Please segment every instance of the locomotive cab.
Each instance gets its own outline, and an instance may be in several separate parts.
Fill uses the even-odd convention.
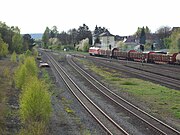
[[[99,54],[99,52],[100,48],[96,47],[90,47],[89,50],[89,54],[91,55],[93,55],[96,56],[94,55],[98,56]]]

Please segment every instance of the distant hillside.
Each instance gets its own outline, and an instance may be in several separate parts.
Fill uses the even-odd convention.
[[[35,34],[30,34],[33,39],[42,39],[42,35],[44,34],[40,33],[33,33]]]

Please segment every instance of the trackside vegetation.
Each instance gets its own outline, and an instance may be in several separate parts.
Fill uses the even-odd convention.
[[[109,82],[107,83],[114,87],[117,87],[119,90],[119,92],[123,92],[128,93],[128,95],[135,97],[138,101],[145,103],[148,106],[152,113],[157,114],[162,117],[171,117],[176,119],[180,119],[180,91],[174,90],[160,85],[134,78],[127,78],[121,75],[121,73],[117,73],[116,71],[110,71],[110,69],[107,69],[103,67],[96,67],[94,64],[85,62],[86,61],[80,61],[83,62],[85,66],[86,65],[94,72],[101,76],[105,82]]]
[[[14,80],[15,80],[16,87],[20,89],[23,89],[23,85],[27,85],[25,84],[30,82],[29,81],[28,79],[31,77],[37,76],[38,74],[38,66],[37,68],[36,63],[33,57],[27,57],[24,62],[20,63],[20,65],[15,72]]]
[[[152,112],[155,113],[161,114],[165,117],[172,116],[176,118],[180,119],[180,101],[179,96],[180,98],[180,92],[172,89],[167,88],[163,86],[158,85],[150,82],[134,78],[120,78],[116,76],[116,73],[112,73],[105,71],[102,69],[95,67],[93,67],[92,70],[97,72],[98,73],[102,76],[103,76],[105,80],[118,87],[122,89],[122,91],[127,92],[131,94],[143,102],[150,104]]]
[[[35,61],[34,57],[30,56],[30,52],[28,52],[24,55],[21,55],[21,58],[19,58],[19,66],[16,70],[14,76],[15,85],[21,92],[19,99],[19,104],[20,108],[19,111],[21,122],[23,123],[24,127],[20,132],[19,134],[22,135],[26,134],[29,135],[42,135],[46,134],[47,130],[46,131],[46,126],[50,118],[51,113],[52,109],[51,104],[51,95],[49,91],[48,90],[49,87],[47,87],[48,85],[43,79],[39,79],[38,77],[38,73],[39,71]]]
[[[36,122],[40,121],[47,122],[50,116],[51,110],[50,94],[45,86],[46,86],[43,81],[39,80],[38,79],[37,77],[33,77],[28,80],[32,82],[30,83],[28,83],[23,89],[23,91],[20,98],[20,115],[22,119],[23,122],[27,122],[28,123],[32,121],[32,122]]]
[[[7,95],[10,94],[11,94],[12,80],[11,74],[12,72],[12,68],[9,67],[13,64],[10,62],[5,62],[0,60],[0,134],[7,134],[5,127],[6,127],[6,118],[9,113],[10,115],[10,110],[8,106],[8,99]]]
[[[11,61],[15,63],[16,61],[17,63],[17,57],[16,59],[17,55],[15,51],[14,51],[11,56]]]

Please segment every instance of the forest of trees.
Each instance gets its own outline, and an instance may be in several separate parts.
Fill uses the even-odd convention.
[[[173,53],[180,52],[180,28],[176,29],[172,31],[171,32],[170,36],[168,36],[164,38],[163,39],[164,45],[165,43],[166,48],[168,48],[171,53]]]
[[[48,48],[52,45],[56,44],[60,49],[62,45],[65,46],[70,46],[74,48],[74,47],[80,43],[82,43],[83,40],[88,39],[89,45],[92,45],[92,35],[100,34],[108,30],[104,27],[100,27],[96,26],[92,33],[88,26],[85,24],[81,25],[78,29],[74,28],[67,31],[67,32],[63,31],[59,34],[58,28],[54,25],[51,29],[47,27],[46,28],[43,34],[42,40],[44,47],[44,48]],[[0,22],[0,58],[4,57],[9,53],[14,53],[12,52],[20,53],[24,52],[27,50],[31,50],[34,45],[34,39],[32,39],[30,34],[26,34],[22,35],[20,33],[20,29],[17,27],[5,25],[7,24],[3,22]],[[163,48],[167,48],[168,49],[172,52],[179,52],[180,50],[180,29],[178,29],[172,30],[172,28],[168,26],[163,26],[158,29],[155,33],[151,33],[151,29],[146,26],[144,27],[138,27],[136,32],[134,34],[139,41],[140,44],[144,44],[146,47],[150,47],[155,41],[149,42],[147,42],[147,36],[151,35],[156,36],[156,40],[159,49]],[[97,38],[95,42],[96,43],[100,43],[99,39]]]
[[[7,23],[1,22],[0,23],[0,58],[3,57],[4,57],[9,53],[14,53],[12,52],[20,53],[24,52],[29,49],[30,50],[32,49],[34,41],[29,34],[21,35],[20,33],[20,29],[17,27],[12,26],[10,27],[5,24]]]
[[[145,27],[138,27],[138,28],[134,35],[139,39],[139,43],[144,45],[147,49],[148,48],[154,49],[152,45],[156,42],[157,46],[155,46],[159,49],[163,49],[165,48],[170,50],[170,52],[180,52],[180,29],[179,27],[175,27],[175,29],[170,28],[172,27],[167,26],[163,26],[159,27],[155,33],[151,33],[151,31],[147,26]],[[151,42],[147,42],[147,35],[152,37],[153,40]]]
[[[89,40],[89,44],[92,44],[92,34],[87,25],[83,24],[83,26],[79,26],[79,28],[77,29],[74,28],[69,30],[68,32],[62,31],[63,32],[59,33],[56,26],[53,26],[52,29],[49,29],[47,26],[43,34],[42,40],[44,44],[44,47],[47,48],[48,48],[49,44],[50,46],[52,42],[56,42],[56,44],[61,45],[71,45],[76,46],[74,45],[80,44],[78,43],[84,39],[88,38]],[[52,40],[53,39],[55,40]]]
[[[72,47],[73,45],[73,49],[79,50],[77,49],[84,50],[88,51],[87,44],[85,42],[89,41],[88,42],[88,46],[92,45],[92,36],[94,35],[98,35],[106,31],[109,31],[104,27],[98,27],[96,24],[94,31],[93,29],[93,34],[92,32],[86,24],[83,24],[81,27],[80,25],[78,29],[73,28],[73,29],[68,30],[68,32],[62,31],[63,32],[59,33],[56,26],[53,26],[52,29],[49,29],[49,27],[46,27],[45,31],[44,31],[42,39],[44,46],[44,48],[51,48],[51,46],[55,44],[59,47],[57,48],[61,48],[61,46],[65,46]],[[100,42],[98,38],[96,38],[95,43],[100,43]],[[86,44],[84,47],[82,47],[84,43]],[[87,49],[82,49],[82,48],[86,48]]]

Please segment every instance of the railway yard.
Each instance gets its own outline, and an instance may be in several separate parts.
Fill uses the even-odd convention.
[[[52,85],[50,92],[52,93],[51,101],[53,109],[50,121],[48,125],[47,133],[55,135],[77,135],[81,134],[86,135],[90,134],[97,135],[113,134],[114,135],[126,135],[130,134],[137,135],[180,135],[180,101],[179,97],[180,83],[180,70],[179,65],[157,64],[144,63],[106,58],[90,56],[85,54],[76,54],[64,52],[53,52],[40,50],[41,58],[37,60],[37,65],[47,64],[44,66],[39,66],[40,70],[46,70],[50,76]],[[11,109],[9,114],[8,112],[8,118],[5,122],[5,133],[10,134],[17,133],[21,128],[21,123],[18,117],[18,97],[19,93],[17,89],[13,89],[9,98],[8,99],[8,104]]]
[[[10,5],[7,10],[7,6],[2,7],[0,26],[0,135],[180,135],[180,27],[178,22],[179,14],[177,14],[179,1],[166,2],[158,1],[154,2],[134,1],[79,1],[39,1],[28,3],[21,1],[15,2],[1,1],[2,5]],[[152,7],[147,11],[147,7]],[[138,14],[142,16],[140,20]],[[12,16],[17,18],[12,19]]]
[[[168,66],[154,64],[138,63],[134,62],[108,59],[93,57],[82,55],[68,55],[61,53],[61,54],[53,52],[43,52],[43,59],[49,63],[51,68],[48,69],[55,81],[58,86],[53,97],[54,102],[56,102],[58,98],[59,106],[57,103],[53,103],[54,109],[52,119],[56,121],[55,124],[53,120],[50,125],[50,129],[51,133],[56,134],[62,133],[63,134],[129,134],[135,134],[140,135],[149,134],[179,134],[180,124],[178,113],[172,116],[167,112],[162,112],[165,110],[153,106],[147,101],[136,97],[131,93],[126,92],[127,87],[120,88],[116,85],[104,78],[99,72],[99,70],[93,72],[92,65],[93,65],[98,69],[106,71],[102,74],[109,73],[113,73],[115,77],[114,79],[118,84],[118,78],[128,78],[129,82],[125,81],[126,85],[132,85],[136,86],[135,82],[130,78],[138,78],[147,82],[151,88],[147,88],[151,90],[155,89],[153,83],[160,84],[176,90],[171,90],[172,94],[179,90],[180,82],[179,69],[177,65],[166,65]],[[56,112],[62,111],[62,105],[65,106],[65,111],[60,115]],[[65,121],[58,121],[57,118],[61,119],[62,116],[67,117]],[[157,103],[161,106],[168,106],[169,103]],[[177,104],[175,109],[179,109],[179,105]],[[63,103],[68,102],[68,107]],[[173,100],[179,100],[176,96]],[[164,86],[161,91],[167,93],[163,90]]]

